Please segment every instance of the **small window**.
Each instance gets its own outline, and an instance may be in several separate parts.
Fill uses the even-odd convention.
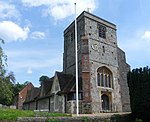
[[[76,93],[69,93],[67,98],[69,98],[66,100],[70,101],[68,100],[76,100]],[[81,100],[82,100],[82,93],[79,93],[78,95],[78,99]]]
[[[78,98],[80,100],[82,100],[82,95],[83,94],[79,93]]]
[[[102,49],[103,47],[103,51],[105,54],[105,47],[103,45]]]
[[[97,76],[98,86],[100,86],[100,74],[98,72]]]
[[[72,42],[74,39],[74,35],[72,31],[70,34],[70,41]]]
[[[78,95],[78,99],[81,100],[82,100],[82,94],[80,92]],[[73,93],[73,100],[76,100],[76,93]]]
[[[104,25],[98,24],[99,33],[99,37],[106,39],[106,27]]]

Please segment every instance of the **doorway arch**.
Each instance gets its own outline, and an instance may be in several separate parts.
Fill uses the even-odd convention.
[[[104,93],[101,97],[102,103],[102,110],[105,111],[110,110],[109,104],[110,100],[109,102],[109,96],[108,96],[105,94]]]

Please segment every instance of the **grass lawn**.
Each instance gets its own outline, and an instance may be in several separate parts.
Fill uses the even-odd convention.
[[[0,109],[0,120],[16,120],[18,116],[19,117],[60,117],[65,116],[69,117],[73,115],[70,114],[57,113],[43,112],[36,112],[28,110],[23,110],[9,109]]]
[[[34,116],[34,112],[32,111],[27,111],[12,109],[0,109],[0,120],[16,120],[18,116],[19,117],[33,117]]]

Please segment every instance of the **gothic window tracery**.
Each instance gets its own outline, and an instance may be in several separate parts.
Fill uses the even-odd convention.
[[[113,88],[112,74],[112,73],[108,68],[104,67],[100,67],[99,69],[98,67],[97,74],[97,85],[103,87]]]

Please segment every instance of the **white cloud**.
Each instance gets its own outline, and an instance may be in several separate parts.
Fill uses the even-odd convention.
[[[17,20],[20,16],[20,13],[13,4],[10,4],[0,1],[0,18],[3,19],[10,18],[8,19],[13,18],[17,18]]]
[[[150,31],[148,30],[146,31],[145,31],[142,37],[142,39],[149,41],[150,41]]]
[[[28,67],[27,74],[32,74],[33,72],[30,67],[29,69]]]
[[[96,7],[96,0],[40,0],[42,1],[36,0],[22,0],[22,3],[26,6],[33,7],[46,6],[47,8],[43,10],[43,15],[49,16],[47,15],[54,16],[55,20],[60,20],[65,18],[74,14],[74,3],[78,4],[77,5],[77,14],[78,14],[87,9],[88,8],[90,8],[92,12],[93,11],[94,11]]]
[[[28,50],[26,49],[24,50],[13,50],[7,51],[9,50],[5,51],[5,52],[8,57],[8,67],[11,69],[16,72],[17,71],[21,70],[30,71],[35,70],[50,69],[51,67],[55,67],[62,66],[63,63],[62,62],[63,58],[62,60],[62,53],[57,50],[50,49],[48,50],[30,50],[32,49]],[[54,53],[49,53],[52,52]]]
[[[26,27],[23,28],[16,24],[11,21],[4,21],[0,22],[0,37],[2,38],[7,42],[22,40],[26,40],[28,37],[29,29],[30,28]]]
[[[37,7],[43,5],[48,5],[53,1],[51,0],[22,0],[22,3],[26,6],[33,7]],[[54,0],[54,1],[55,1],[56,0]]]
[[[31,37],[33,39],[44,39],[45,37],[45,33],[43,32],[35,31],[37,32],[32,32]]]

